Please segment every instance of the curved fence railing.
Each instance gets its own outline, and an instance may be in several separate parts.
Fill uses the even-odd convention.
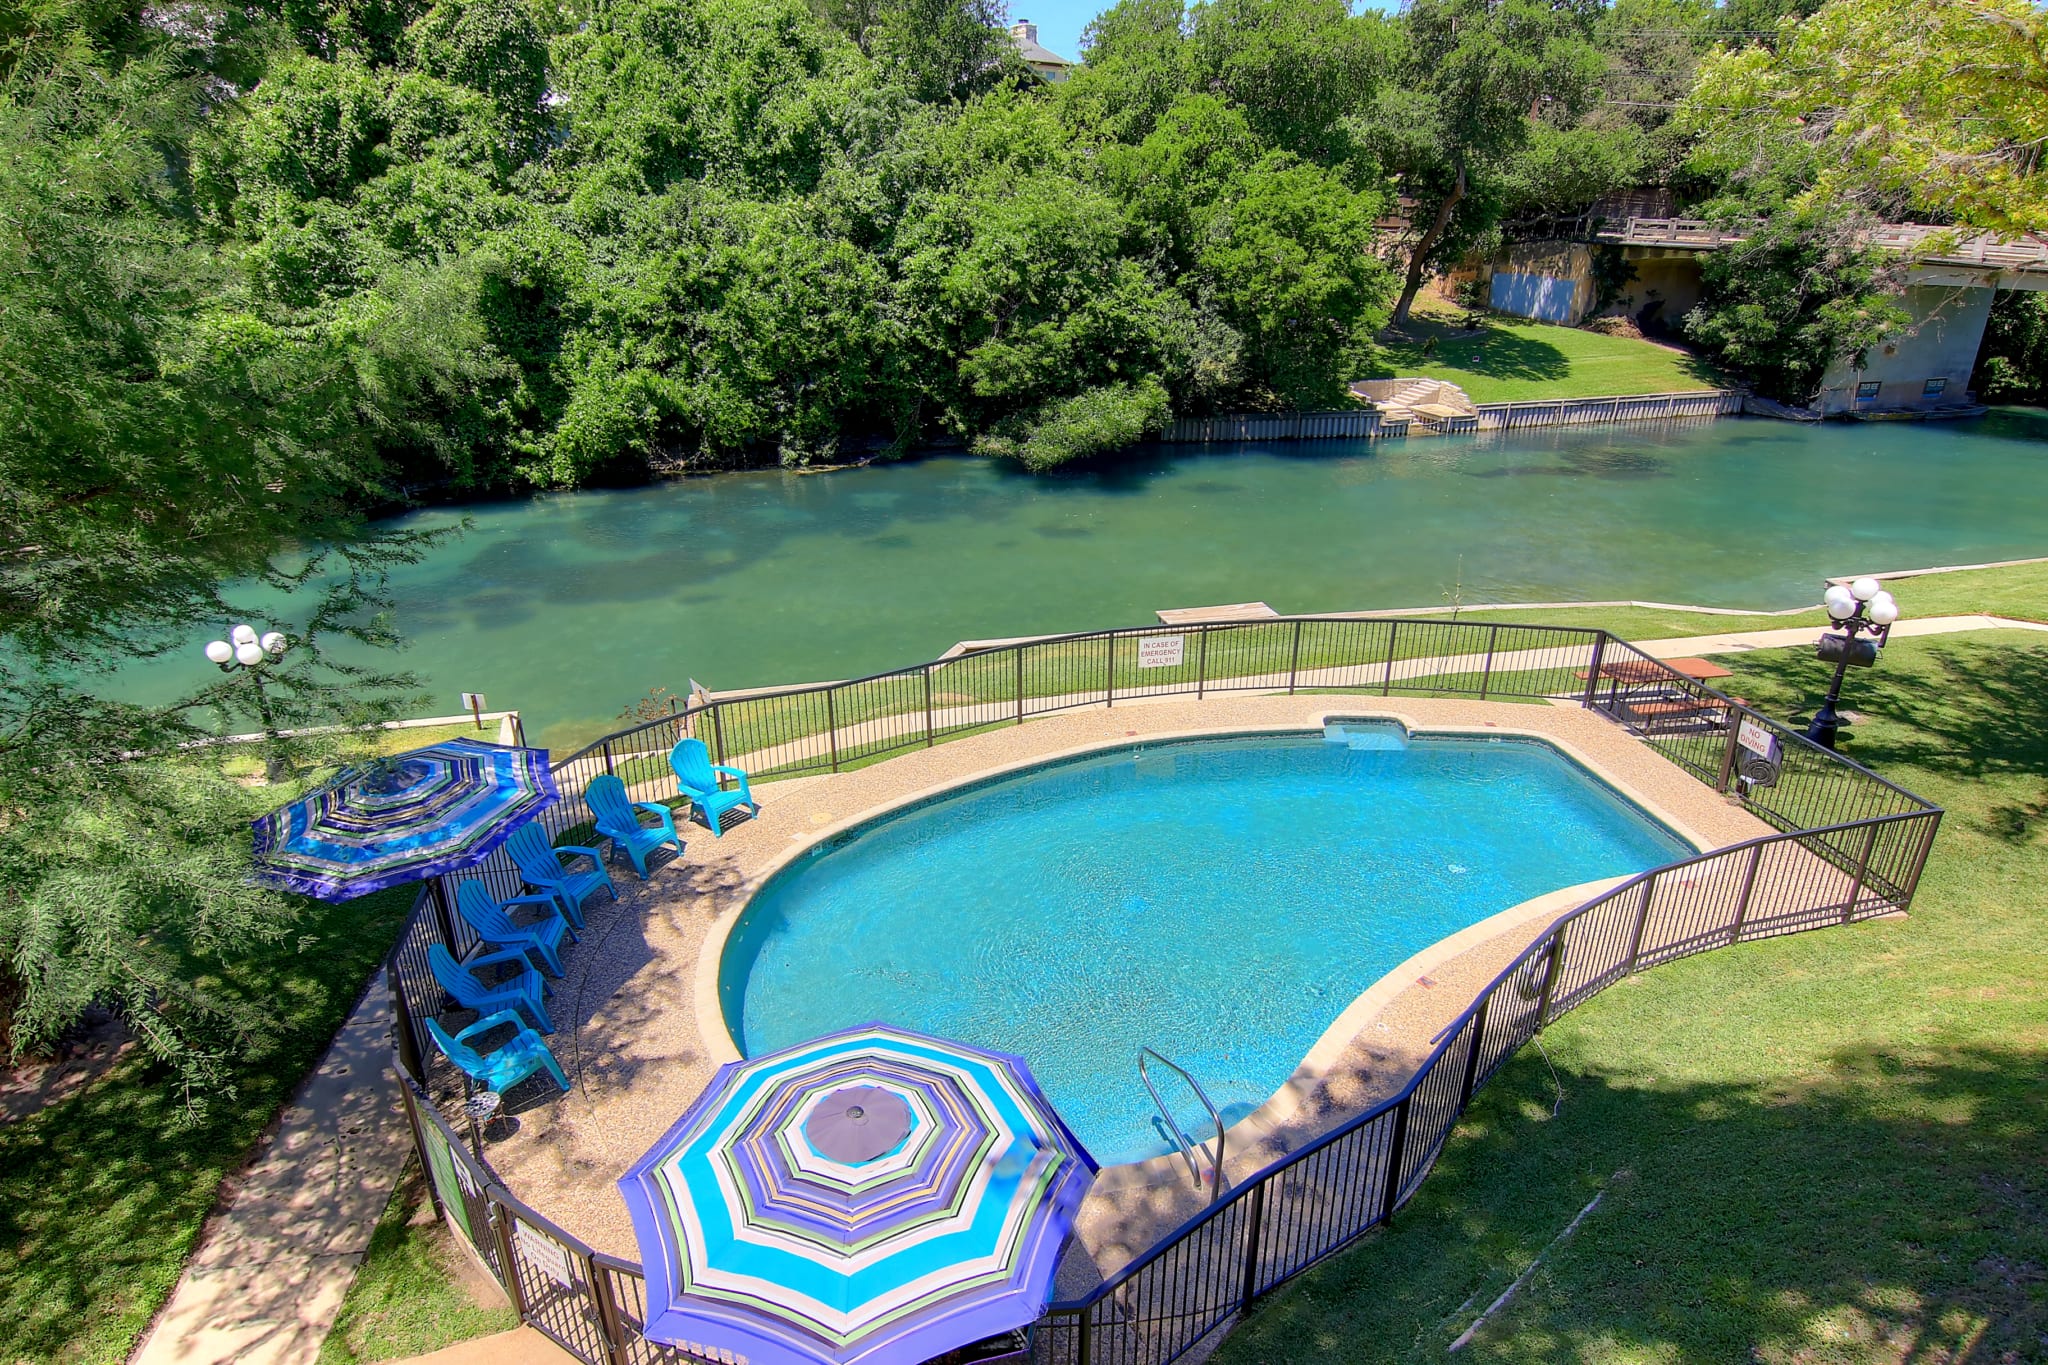
[[[1901,911],[1910,905],[1942,814],[1938,807],[1600,630],[1428,619],[1304,617],[1179,628],[1151,627],[1037,639],[851,681],[712,698],[610,735],[552,764],[567,798],[541,817],[553,837],[575,832],[581,786],[602,771],[660,789],[669,745],[689,733],[757,779],[835,771],[1032,716],[1142,697],[1273,691],[1457,696],[1576,703],[1614,719],[1698,779],[1732,796],[1780,832],[1670,864],[1631,879],[1552,922],[1447,1028],[1401,1093],[1255,1173],[1087,1295],[1053,1304],[1029,1334],[1032,1360],[1050,1365],[1168,1365],[1225,1328],[1264,1295],[1383,1224],[1420,1184],[1477,1088],[1545,1025],[1627,974],[1708,949]],[[429,1097],[434,1078],[423,1024],[447,1004],[426,969],[426,948],[439,941],[462,957],[477,945],[435,884],[424,890],[387,963],[406,1108],[439,1207],[528,1321],[586,1362],[730,1360],[649,1342],[641,1268],[593,1249],[513,1197]],[[1776,742],[1775,780],[1741,764],[1743,735]],[[502,855],[479,872],[499,892],[522,889]]]

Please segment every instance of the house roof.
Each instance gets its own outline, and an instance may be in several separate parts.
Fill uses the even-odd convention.
[[[1043,64],[1064,67],[1072,67],[1079,64],[1044,47],[1037,42],[1036,25],[1024,20],[1011,26],[1010,34],[1023,60],[1028,64]]]

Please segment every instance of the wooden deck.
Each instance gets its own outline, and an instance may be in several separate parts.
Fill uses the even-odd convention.
[[[1259,620],[1279,617],[1279,613],[1263,601],[1213,606],[1156,610],[1155,615],[1162,624],[1173,626],[1185,626],[1224,622]]]

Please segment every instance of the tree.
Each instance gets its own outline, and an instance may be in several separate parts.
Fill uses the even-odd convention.
[[[1868,351],[1905,327],[1910,317],[1893,301],[1903,272],[1897,261],[1869,244],[1869,222],[1844,213],[1822,214],[1806,209],[1779,212],[1745,240],[1704,257],[1702,300],[1683,321],[1687,337],[1769,396],[1798,404],[1813,397],[1830,362],[1845,359],[1860,368]]]
[[[420,549],[417,537],[364,538],[359,507],[382,487],[369,431],[377,402],[412,403],[417,372],[375,394],[346,335],[327,325],[286,324],[266,317],[200,235],[186,167],[215,95],[206,32],[99,25],[94,11],[57,10],[15,58],[0,96],[0,415],[9,435],[0,450],[0,778],[0,1020],[14,1053],[49,1042],[90,1001],[119,1004],[151,1053],[173,1065],[196,1106],[245,1020],[205,985],[209,956],[289,939],[295,904],[249,884],[245,820],[262,800],[186,746],[249,712],[247,693],[216,686],[175,707],[139,707],[100,695],[94,685],[116,661],[193,646],[235,614],[220,585],[234,579],[312,590],[320,600],[295,627],[299,645],[272,698],[279,725],[366,720],[386,712],[405,680],[331,669],[319,642],[337,630],[374,643],[390,640],[376,609],[382,566]],[[323,541],[343,548],[306,557],[302,546]]]
[[[1730,168],[1788,165],[1796,169],[1798,202],[1811,205],[1850,203],[1879,214],[1905,211],[2007,236],[2048,228],[2048,21],[2024,0],[1831,0],[1802,23],[1783,22],[1775,46],[1755,45],[1708,59],[1685,112],[1708,153]]]
[[[1978,396],[1988,402],[2048,405],[2048,294],[2013,290],[1996,295],[1980,352],[1973,384]]]
[[[1604,61],[1587,36],[1592,7],[1527,0],[1416,0],[1407,9],[1399,81],[1369,110],[1370,144],[1399,179],[1421,229],[1409,251],[1405,277],[1390,322],[1402,326],[1429,267],[1498,218],[1499,196],[1473,200],[1474,181],[1490,176],[1528,141],[1532,116],[1550,103],[1573,114],[1596,86]],[[1462,210],[1467,220],[1456,233],[1452,226]]]

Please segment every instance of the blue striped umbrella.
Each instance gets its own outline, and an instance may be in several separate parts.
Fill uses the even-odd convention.
[[[519,826],[559,799],[546,751],[458,738],[350,769],[329,785],[252,822],[257,876],[274,885],[323,900],[341,901],[403,883],[426,879],[479,864]]]
[[[647,1336],[709,1359],[745,1359],[755,1365],[906,1365],[1032,1322],[1044,1308],[1062,1249],[1097,1167],[1046,1101],[1022,1060],[876,1023],[722,1068],[704,1094],[619,1182],[633,1221],[647,1276]]]

